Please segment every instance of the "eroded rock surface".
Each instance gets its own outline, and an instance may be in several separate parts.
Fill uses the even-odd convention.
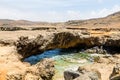
[[[101,80],[101,76],[100,72],[93,70],[88,70],[84,68],[79,67],[78,71],[74,72],[75,71],[71,72],[73,71],[66,71],[64,72],[64,76],[65,80]]]
[[[118,62],[115,67],[113,69],[112,73],[110,77],[110,80],[120,80],[120,64]]]
[[[43,22],[39,23],[28,21],[21,20],[15,21],[11,20],[2,20],[0,29],[0,40],[0,80],[51,80],[53,75],[54,75],[54,66],[53,61],[46,59],[33,66],[32,66],[28,63],[22,62],[21,60],[32,55],[41,54],[43,51],[51,49],[60,48],[64,48],[79,47],[83,49],[88,53],[106,53],[110,52],[115,53],[114,51],[120,52],[120,27],[119,29],[120,23],[120,15],[119,17],[120,12],[116,13],[108,16],[104,18],[96,19],[84,20],[70,21],[63,23],[45,23]],[[108,80],[110,79],[115,80],[117,75],[117,78],[119,78],[119,68],[118,66],[114,68],[113,70],[113,68],[117,61],[118,63],[120,58],[120,57],[116,56],[112,57],[108,57],[96,58],[96,63],[93,64],[88,66],[84,69],[80,69],[79,68],[78,73],[70,72],[66,72],[72,79],[75,78],[76,80],[83,79],[83,80],[88,79],[88,80],[92,78],[92,79],[97,80],[95,79],[100,79],[100,75],[96,75],[96,74],[100,74],[95,71],[90,70],[93,69],[97,70],[99,72],[100,72],[102,80]],[[77,77],[76,78],[76,74],[78,76],[78,74],[82,76]],[[40,27],[33,27],[33,26],[37,26],[36,25]],[[111,72],[113,74],[110,76]],[[98,47],[99,48],[94,48],[94,47]],[[17,27],[12,27],[15,26]],[[19,30],[21,31],[16,31]]]
[[[71,71],[64,71],[64,76],[65,80],[72,80],[80,76],[80,73],[79,72]]]
[[[120,39],[119,34],[110,35],[106,36],[102,35],[103,36],[92,36],[89,34],[85,35],[85,34],[81,32],[68,31],[64,32],[64,31],[62,32],[58,32],[49,34],[44,36],[45,35],[39,35],[35,38],[30,39],[27,37],[20,37],[20,38],[17,42],[16,46],[17,46],[18,53],[19,53],[25,57],[29,57],[28,56],[37,54],[46,50],[60,48],[66,48],[75,47],[88,48],[96,46],[101,47],[101,46],[104,47],[115,47],[111,49],[118,48],[119,50],[120,43]],[[98,52],[101,53],[106,53],[105,51],[101,49],[101,51],[99,48]]]
[[[6,72],[6,78],[4,79],[11,80],[52,80],[52,78],[54,75],[55,74],[54,65],[53,61],[49,59],[43,59],[45,60],[41,61],[35,65],[31,66],[26,66],[23,68],[19,67],[21,68],[21,70],[17,70],[20,68],[13,69],[15,70],[10,69],[10,71]]]
[[[0,47],[0,80],[51,80],[54,75],[54,61],[50,59],[45,59],[41,61],[34,65],[30,65],[29,63],[23,62],[21,61],[22,57],[22,56],[17,53],[15,46],[4,46]]]
[[[113,55],[109,56],[111,55],[101,56],[100,55],[99,59],[92,64],[84,65],[85,66],[80,66],[77,71],[71,71],[73,70],[67,71],[64,72],[65,80],[69,80],[67,79],[74,80],[119,80],[120,78],[120,65],[118,64],[120,60],[120,55],[118,54]],[[76,75],[78,76],[75,76]]]

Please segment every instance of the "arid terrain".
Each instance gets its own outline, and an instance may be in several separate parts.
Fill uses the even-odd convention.
[[[73,48],[80,49],[84,49],[85,54],[86,53],[95,54],[93,53],[102,54],[105,56],[100,56],[96,58],[95,59],[92,64],[90,64],[86,66],[80,66],[76,72],[71,72],[67,71],[63,73],[64,75],[65,80],[120,80],[120,49],[120,12],[118,12],[107,16],[103,18],[92,19],[86,20],[73,20],[66,22],[55,23],[41,22],[35,22],[23,20],[16,20],[18,21],[13,20],[1,19],[0,22],[0,80],[52,80],[55,74],[55,70],[54,67],[55,65],[54,60],[48,59],[44,59],[33,65],[27,62],[22,61],[24,60],[24,59],[33,55],[41,54],[45,51],[58,48],[63,49],[69,49]],[[56,79],[55,77],[55,80],[62,80],[60,79]],[[98,47],[96,48],[93,47]]]

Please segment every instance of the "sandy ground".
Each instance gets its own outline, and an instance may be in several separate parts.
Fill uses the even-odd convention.
[[[29,36],[30,38],[35,37],[39,34],[43,33],[41,34],[44,34],[42,35],[47,34],[46,31],[0,31],[0,39],[6,39],[10,40],[8,39],[17,40],[19,38],[17,37],[24,36]]]
[[[99,71],[101,74],[101,80],[109,80],[109,76],[111,75],[113,68],[115,65],[116,64],[112,64],[100,63],[94,63],[94,64],[86,66],[87,69],[91,69]]]
[[[16,71],[20,72],[25,70],[26,69],[26,65],[25,65],[19,60],[21,57],[22,56],[18,55],[16,51],[14,46],[0,46],[0,80],[6,80],[6,75],[7,73]]]
[[[44,36],[54,32],[67,31],[72,31],[70,30],[63,30],[59,29],[59,30],[50,31],[46,30],[42,30],[30,31],[0,31],[0,40],[16,40],[21,36],[28,36],[29,38],[33,38],[37,36],[38,36],[38,34],[44,35]],[[103,31],[89,30],[87,30],[88,33],[89,31],[91,37],[92,36],[98,36],[109,35],[116,34],[120,33],[120,31],[108,31],[110,32]],[[83,30],[74,30],[77,32],[82,32],[80,31],[86,32],[86,30],[85,31]]]

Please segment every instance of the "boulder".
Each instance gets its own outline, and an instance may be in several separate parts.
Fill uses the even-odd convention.
[[[106,54],[108,52],[102,48],[104,47],[102,46],[100,47],[96,46],[94,47],[93,47],[89,49],[84,50],[84,52],[89,53],[93,53],[102,54]]]
[[[41,61],[34,65],[25,67],[19,70],[18,68],[11,69],[7,71],[4,77],[3,76],[1,77],[0,75],[0,80],[2,78],[3,79],[4,78],[6,80],[52,80],[53,75],[54,77],[55,72],[54,65],[54,61],[50,59],[45,59]]]
[[[72,80],[80,76],[80,73],[79,72],[71,71],[64,71],[64,79],[67,80]]]
[[[110,76],[110,80],[120,80],[120,63],[117,63],[115,67],[114,67],[111,75]]]
[[[101,80],[101,75],[98,71],[94,70],[88,70],[82,67],[80,67],[79,66],[78,71],[74,72],[76,71],[66,71],[64,72],[64,76],[65,80]]]

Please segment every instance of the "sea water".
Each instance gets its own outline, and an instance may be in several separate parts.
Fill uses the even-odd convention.
[[[65,50],[67,49],[63,50],[65,49],[56,49],[52,50],[49,50],[42,53],[43,54],[35,55],[31,56],[23,60],[26,62],[28,62],[32,64],[32,65],[35,64],[41,60],[45,58],[50,58],[55,60],[55,68],[56,70],[54,80],[56,80],[57,77],[57,80],[58,80],[58,78],[61,80],[63,80],[63,72],[66,70],[72,70],[76,71],[78,68],[78,67],[83,65],[90,64],[92,61],[89,59],[87,58],[89,58],[87,54],[86,56],[85,53],[82,53],[83,56],[81,56],[81,53],[77,52],[75,51],[77,50],[69,49]]]

